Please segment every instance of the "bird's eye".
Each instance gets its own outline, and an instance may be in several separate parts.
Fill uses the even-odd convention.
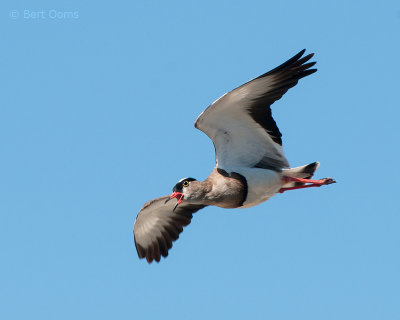
[[[184,186],[182,187],[188,187],[189,186],[189,182],[188,181],[184,181],[182,185]]]

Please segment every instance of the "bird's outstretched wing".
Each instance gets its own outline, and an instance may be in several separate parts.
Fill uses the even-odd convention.
[[[274,69],[246,83],[222,96],[207,108],[198,118],[195,123],[195,127],[207,134],[214,143],[216,154],[216,164],[218,168],[237,167],[255,167],[278,170],[290,166],[283,153],[282,146],[281,134],[272,116],[270,106],[286,93],[288,89],[296,85],[299,79],[314,73],[317,69],[310,69],[316,62],[306,63],[312,58],[313,54],[302,57],[306,50],[302,50],[291,59]]]
[[[171,196],[164,196],[150,201],[145,204],[139,212],[134,225],[134,238],[135,244],[139,258],[146,258],[149,264],[155,259],[158,263],[162,257],[168,257],[168,251],[172,246],[172,242],[179,238],[179,234],[183,231],[183,227],[188,225],[191,221],[193,213],[205,207],[205,205],[197,205],[189,204],[184,201],[174,210],[176,203],[176,199],[168,201]]]

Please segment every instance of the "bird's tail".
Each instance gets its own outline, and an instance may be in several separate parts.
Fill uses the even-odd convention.
[[[307,165],[302,166],[288,169],[283,169],[282,171],[282,175],[284,176],[300,178],[307,179],[311,179],[314,174],[314,173],[318,168],[320,164],[319,162],[315,162]],[[283,188],[295,187],[299,186],[304,185],[304,183],[298,182],[288,182],[283,185]]]

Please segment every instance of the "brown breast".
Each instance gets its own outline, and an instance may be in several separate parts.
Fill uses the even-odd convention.
[[[242,206],[247,196],[247,182],[245,178],[241,175],[235,172],[228,174],[225,170],[221,169],[215,168],[207,179],[203,183],[209,185],[208,192],[206,193],[205,198],[207,204],[221,207],[226,208],[236,208]]]

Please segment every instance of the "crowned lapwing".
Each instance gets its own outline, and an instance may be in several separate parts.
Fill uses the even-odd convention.
[[[215,147],[215,167],[207,179],[201,182],[193,178],[181,179],[173,188],[173,193],[147,202],[139,212],[134,225],[134,239],[139,258],[146,258],[149,263],[160,260],[161,256],[166,257],[172,245],[182,231],[191,221],[193,213],[209,205],[225,208],[248,208],[262,203],[277,193],[282,193],[289,190],[327,185],[336,182],[330,178],[310,180],[319,165],[319,161],[291,169],[282,149],[282,136],[271,114],[271,105],[280,98],[302,78],[314,73],[318,69],[312,69],[316,62],[308,62],[314,54],[303,56],[305,50],[302,50],[287,62],[225,94],[209,106],[196,120],[195,127],[209,136]]]

